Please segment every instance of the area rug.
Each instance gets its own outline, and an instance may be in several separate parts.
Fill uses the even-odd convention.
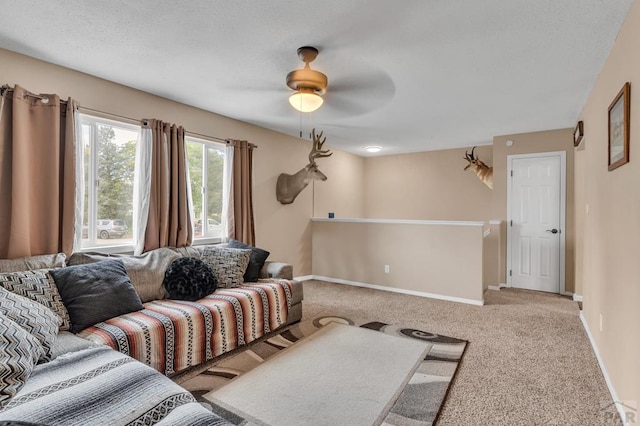
[[[323,317],[310,321],[304,321],[215,364],[205,371],[181,384],[205,407],[236,425],[269,424],[342,424],[429,425],[435,422],[467,345],[466,341],[381,322],[366,322],[359,327],[383,333],[394,338],[376,340],[372,333],[352,332],[343,338],[324,340],[325,325],[334,323],[356,326],[355,322],[345,318]],[[294,380],[284,386],[268,384],[275,374],[286,377],[289,365],[292,377],[298,377],[302,374],[305,380]],[[343,351],[342,362],[334,362],[333,367],[321,366],[331,358],[317,357],[313,353]],[[315,393],[329,386],[323,383],[342,383],[347,378],[349,386],[334,386],[336,395]],[[290,408],[299,413],[290,413],[280,407],[304,394],[297,407]],[[267,394],[260,398],[260,389],[253,390],[247,383],[264,384]],[[412,348],[411,342],[407,342],[408,352],[402,352],[397,346],[405,346],[399,338],[422,343]],[[275,421],[268,414],[269,409],[284,413]],[[377,398],[367,398],[366,391],[372,392]],[[300,409],[306,417],[300,421]],[[397,358],[405,353],[408,359]],[[309,376],[301,368],[308,368]],[[250,394],[243,398],[243,390]],[[307,406],[310,400],[316,404]],[[281,405],[269,402],[278,401]]]

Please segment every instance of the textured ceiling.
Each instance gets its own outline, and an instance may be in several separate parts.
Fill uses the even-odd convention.
[[[404,0],[400,2],[369,0],[172,1],[160,0],[117,1],[49,0],[22,1],[0,0],[0,47],[74,69],[230,117],[297,136],[300,129],[301,115],[289,106],[285,75],[302,65],[295,52],[302,45],[316,46],[321,52],[311,67],[327,74],[329,81],[324,107],[303,119],[305,130],[311,126],[325,131],[329,145],[365,156],[364,145],[382,145],[385,149],[381,154],[434,150],[490,143],[494,135],[573,127],[633,0]]]

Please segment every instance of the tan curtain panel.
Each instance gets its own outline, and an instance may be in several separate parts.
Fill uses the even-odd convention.
[[[231,196],[228,221],[231,227],[230,237],[250,245],[255,245],[255,236],[252,187],[253,171],[253,150],[256,146],[245,141],[231,140],[227,142],[234,147],[232,176],[231,183]]]
[[[33,95],[20,86],[11,87],[3,86],[0,102],[0,258],[12,258],[62,252],[69,256],[73,250],[74,234],[75,194],[74,115],[78,105],[72,100],[63,101],[56,95]]]
[[[144,127],[150,128],[152,132],[151,186],[150,191],[149,210],[145,236],[144,252],[161,247],[181,247],[191,245],[193,233],[189,211],[187,187],[186,153],[183,127],[169,124],[158,120],[145,120]]]

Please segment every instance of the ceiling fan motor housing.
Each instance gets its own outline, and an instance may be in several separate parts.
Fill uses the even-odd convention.
[[[317,92],[324,93],[328,84],[328,80],[326,75],[318,71],[313,70],[309,68],[304,68],[306,69],[295,70],[288,73],[286,80],[288,87],[294,90],[312,90]]]
[[[287,86],[294,90],[309,90],[323,94],[325,93],[328,83],[328,79],[326,75],[310,68],[309,63],[315,59],[318,53],[318,50],[309,46],[305,46],[298,49],[298,55],[305,63],[305,67],[302,69],[295,70],[288,73],[286,79]]]

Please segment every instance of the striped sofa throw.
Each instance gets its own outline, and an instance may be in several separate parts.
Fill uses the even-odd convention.
[[[209,426],[229,424],[197,403],[191,394],[159,373],[125,355],[104,347],[94,347],[62,355],[50,362],[38,365],[22,389],[0,411],[0,421],[20,421],[49,426],[122,425],[196,425]]]
[[[97,324],[82,331],[77,335],[98,344],[107,345],[144,363],[168,376],[210,360],[220,355],[247,344],[286,324],[292,297],[292,284],[286,280],[262,280],[258,283],[227,289],[219,289],[212,294],[195,302],[172,300],[165,299],[143,303],[143,310],[123,315]]]

